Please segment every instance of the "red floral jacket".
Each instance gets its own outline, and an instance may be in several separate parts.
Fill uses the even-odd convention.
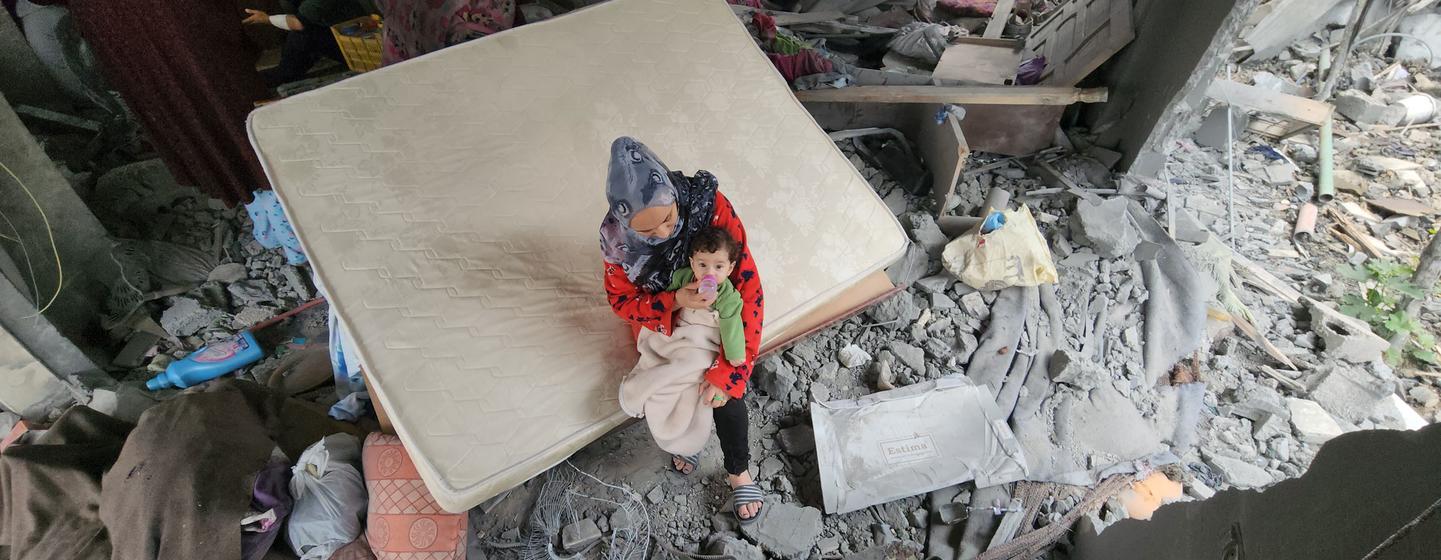
[[[746,362],[740,366],[733,366],[719,358],[705,374],[707,380],[723,390],[733,398],[740,398],[744,394],[760,344],[764,302],[760,277],[751,257],[743,224],[729,201],[721,193],[717,193],[712,225],[729,233],[740,245],[740,258],[729,279],[742,297],[744,304],[742,315],[746,345]],[[634,337],[643,328],[668,335],[672,329],[672,320],[676,305],[674,291],[654,294],[641,291],[630,281],[620,266],[607,263],[605,267],[605,286],[610,303],[615,313],[630,324]]]

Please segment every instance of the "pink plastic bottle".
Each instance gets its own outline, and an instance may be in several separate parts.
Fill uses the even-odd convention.
[[[717,297],[719,281],[714,274],[707,274],[701,279],[698,291],[699,295],[708,300],[713,300]]]

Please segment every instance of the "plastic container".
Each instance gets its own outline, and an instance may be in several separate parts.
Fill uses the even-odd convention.
[[[216,378],[258,361],[263,357],[263,351],[251,331],[243,331],[234,337],[205,346],[181,360],[170,364],[163,373],[147,381],[146,386],[151,392],[167,388],[184,388]]]
[[[342,22],[331,27],[332,33],[347,65],[354,72],[365,72],[380,68],[383,48],[381,36],[382,22],[380,16],[368,15]]]
[[[708,300],[714,299],[717,296],[719,281],[713,274],[706,274],[701,280],[698,289],[699,296],[700,295]]]

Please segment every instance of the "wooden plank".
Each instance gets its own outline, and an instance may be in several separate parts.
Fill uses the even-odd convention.
[[[1333,108],[1330,104],[1274,91],[1225,79],[1216,79],[1208,87],[1206,93],[1208,97],[1235,107],[1284,116],[1291,119],[1315,125],[1319,125],[1332,117]]]
[[[1302,294],[1287,283],[1268,271],[1242,255],[1233,253],[1232,258],[1233,265],[1238,265],[1235,270],[1243,276],[1246,282],[1285,299],[1293,304],[1299,304]]]
[[[1018,41],[962,38],[952,43],[943,53],[932,74],[935,79],[952,80],[972,83],[1001,85],[1013,83],[1021,60],[1021,55],[1024,45]]]
[[[1067,86],[1077,84],[1136,37],[1132,25],[1131,0],[1073,0],[1052,11],[1052,15],[1033,29],[1026,42],[1032,54],[1045,57],[1047,62],[1039,83],[1050,85]]]
[[[1062,116],[1065,110],[1065,106],[963,105],[966,110],[966,118],[961,121],[961,128],[972,150],[1014,156],[1030,155],[1050,147]]]
[[[1016,0],[999,0],[996,5],[992,15],[983,33],[984,38],[992,39],[1001,37],[1006,24],[1009,20]]]
[[[1290,369],[1297,369],[1294,363],[1283,353],[1263,336],[1258,331],[1254,326],[1243,318],[1237,315],[1232,315],[1232,321],[1234,325],[1255,342],[1269,355],[1280,363],[1284,364]]]
[[[951,114],[946,112],[945,122],[938,125],[935,121],[935,116],[942,108],[938,105],[915,105],[910,108],[908,118],[911,124],[907,128],[913,131],[912,139],[933,176],[932,193],[936,213],[943,212],[949,197],[953,194],[970,151],[961,128],[961,121]]]
[[[900,103],[1004,105],[1069,105],[1075,103],[1098,103],[1107,101],[1107,90],[1103,88],[1081,88],[1038,86],[856,86],[837,89],[797,91],[795,96],[803,102],[890,103]]]

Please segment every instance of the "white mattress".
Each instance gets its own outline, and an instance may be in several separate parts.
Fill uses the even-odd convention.
[[[611,313],[603,294],[597,227],[606,207],[603,189],[610,141],[621,134],[641,138],[677,171],[711,170],[745,222],[766,292],[765,337],[771,341],[801,316],[900,256],[907,242],[894,217],[798,103],[723,0],[617,0],[365,74],[255,111],[249,121],[251,140],[335,309],[352,333],[373,388],[439,504],[453,512],[469,508],[540,473],[625,420],[616,402],[616,384],[637,357],[626,326]]]

